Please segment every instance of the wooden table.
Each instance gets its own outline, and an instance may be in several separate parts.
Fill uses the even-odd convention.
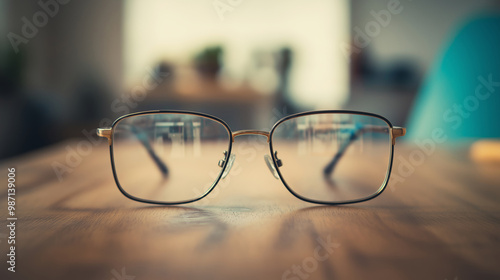
[[[59,182],[50,164],[56,162],[64,163],[68,155],[67,148],[76,149],[76,142],[68,142],[1,163],[0,217],[3,223],[0,233],[1,263],[0,279],[116,279],[141,280],[158,279],[500,279],[500,169],[498,165],[473,163],[468,159],[467,144],[438,149],[402,183],[391,183],[383,194],[372,201],[348,206],[333,207],[310,204],[296,199],[269,172],[262,158],[268,149],[260,142],[242,138],[235,142],[234,153],[252,147],[256,150],[254,158],[238,157],[231,173],[209,196],[198,202],[176,207],[151,206],[129,200],[118,191],[112,177],[106,143],[95,146]],[[17,182],[16,273],[7,272],[6,200],[8,167],[15,167]],[[401,143],[396,144],[395,173],[402,157],[406,159],[414,147]]]

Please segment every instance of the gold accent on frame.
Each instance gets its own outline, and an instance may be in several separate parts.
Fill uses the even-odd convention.
[[[111,145],[112,143],[112,128],[107,127],[105,128],[97,128],[97,135],[100,137],[104,137],[108,139],[108,144]]]
[[[406,133],[406,128],[400,127],[393,127],[392,130],[392,144],[395,145],[395,141],[397,137],[400,137],[405,135]]]
[[[256,130],[240,130],[233,133],[232,134],[232,142],[234,142],[234,138],[238,136],[245,135],[259,135],[267,137],[267,142],[269,142],[270,138],[269,139],[270,135],[269,132]]]

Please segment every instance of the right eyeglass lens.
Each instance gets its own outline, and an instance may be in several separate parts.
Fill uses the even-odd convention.
[[[392,156],[392,148],[389,124],[383,119],[368,115],[336,113],[318,113],[289,119],[279,124],[272,134],[272,152],[276,154],[281,163],[279,170],[283,180],[290,190],[300,197],[317,202],[338,203],[361,200],[376,194],[382,190],[388,174]]]
[[[127,117],[118,121],[113,128],[113,158],[115,175],[123,191],[132,196],[139,199],[163,203],[180,203],[189,201],[199,198],[212,188],[222,173],[222,168],[229,153],[231,137],[229,131],[222,123],[207,117],[187,114],[167,113],[154,113]]]

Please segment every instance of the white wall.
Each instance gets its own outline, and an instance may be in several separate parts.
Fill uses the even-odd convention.
[[[125,78],[128,84],[132,84],[143,75],[145,68],[150,67],[162,59],[173,61],[186,61],[196,52],[208,44],[223,44],[227,53],[225,67],[229,68],[233,76],[243,76],[253,50],[284,46],[292,46],[294,53],[294,57],[291,81],[291,93],[297,103],[314,107],[323,107],[340,104],[347,98],[348,88],[348,63],[336,47],[340,42],[348,40],[349,11],[347,1],[311,0],[245,0],[235,1],[219,0],[224,3],[235,2],[239,3],[221,19],[212,4],[217,1],[195,1],[157,0],[145,2],[138,0],[128,0],[125,5],[125,42],[124,46]]]

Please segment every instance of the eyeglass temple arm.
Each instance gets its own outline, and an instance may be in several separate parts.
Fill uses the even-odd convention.
[[[160,159],[149,142],[147,138],[144,133],[139,131],[136,127],[131,126],[131,131],[141,143],[147,151],[149,155],[156,164],[163,176],[166,176],[169,172],[168,168],[164,162]],[[98,136],[107,138],[110,146],[112,143],[112,128],[97,128],[97,134]]]
[[[325,167],[323,171],[324,175],[326,176],[330,175],[333,171],[337,163],[343,155],[344,153],[350,145],[350,144],[356,140],[358,136],[357,135],[363,127],[359,124],[357,123],[355,128],[350,131],[350,134],[347,140],[347,141],[342,142],[337,152],[332,159]]]
[[[325,176],[330,176],[338,162],[342,157],[349,146],[357,139],[359,135],[367,131],[375,132],[386,133],[389,128],[385,126],[368,125],[364,125],[356,124],[356,128],[350,131],[350,135],[347,141],[343,142],[338,151],[334,156],[330,162],[326,165],[323,171]],[[402,127],[393,127],[389,130],[391,134],[392,144],[393,146],[395,143],[395,138],[406,135],[406,129]]]

